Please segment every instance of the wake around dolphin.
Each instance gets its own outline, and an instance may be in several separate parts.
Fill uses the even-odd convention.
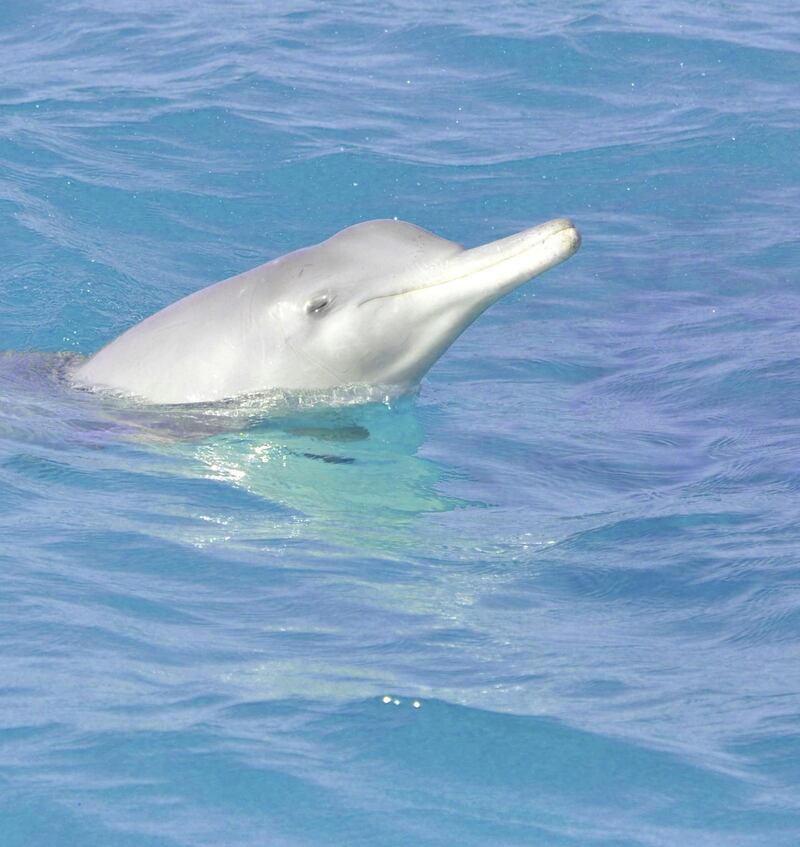
[[[142,321],[105,346],[73,373],[74,384],[85,388],[114,390],[154,404],[176,404],[215,401],[273,389],[298,391],[358,385],[392,387],[400,391],[412,389],[463,330],[496,300],[535,276],[570,257],[579,248],[580,236],[571,221],[561,218],[470,250],[409,223],[391,220],[375,220],[351,226],[318,245],[299,250],[191,294]]]

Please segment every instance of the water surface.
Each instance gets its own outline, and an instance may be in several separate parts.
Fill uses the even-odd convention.
[[[258,845],[796,845],[800,839],[799,388],[800,16],[793,3],[579,2],[567,8],[540,3],[251,4],[167,2],[5,3],[0,11],[0,243],[0,482],[0,831],[7,847]],[[68,388],[63,371],[130,325],[190,291],[370,218],[397,216],[472,246],[560,215],[572,215],[585,236],[579,255],[492,307],[433,368],[415,399],[326,408],[227,406],[185,410],[145,410]]]

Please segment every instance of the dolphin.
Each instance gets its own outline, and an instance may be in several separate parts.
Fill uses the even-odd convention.
[[[75,369],[71,378],[77,387],[112,390],[154,405],[211,402],[274,389],[290,391],[323,390],[352,386],[382,387],[401,393],[412,388],[470,323],[499,298],[572,255],[580,246],[580,236],[570,219],[560,218],[470,250],[410,223],[394,220],[374,220],[353,225],[317,245],[301,249],[186,296],[124,332]]]

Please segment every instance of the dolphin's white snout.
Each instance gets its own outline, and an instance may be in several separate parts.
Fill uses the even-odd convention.
[[[413,386],[463,331],[492,304],[527,281],[569,258],[580,246],[580,235],[570,219],[559,218],[501,239],[470,249],[457,248],[426,265],[416,266],[412,274],[401,274],[391,280],[392,287],[364,298],[358,304],[371,314],[370,320],[379,330],[371,338],[371,350],[390,349],[388,339],[400,332],[414,343],[391,346],[391,353],[380,360],[384,383]],[[374,361],[374,354],[368,353],[363,356],[365,361]]]
[[[394,290],[372,294],[361,300],[359,305],[400,295],[421,294],[429,289],[440,289],[436,293],[455,298],[470,306],[477,300],[483,303],[481,311],[493,302],[518,286],[572,256],[581,244],[580,234],[569,218],[558,218],[507,237],[472,248],[462,249],[407,279],[401,276],[402,283]]]
[[[580,234],[571,220],[567,218],[558,218],[508,237],[465,251],[462,257],[467,274],[486,275],[485,283],[487,291],[494,295],[492,299],[501,296],[524,282],[564,261],[576,252],[581,242]]]

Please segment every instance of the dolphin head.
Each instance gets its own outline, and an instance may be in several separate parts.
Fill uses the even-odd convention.
[[[580,244],[578,232],[568,219],[558,219],[470,250],[408,223],[390,220],[369,221],[350,227],[318,245],[297,251],[189,295],[141,322],[105,346],[72,374],[75,385],[91,388],[109,388],[156,404],[206,402],[275,389],[295,391],[363,386],[402,390],[412,388],[464,329],[493,302],[526,281],[571,256]]]
[[[273,263],[289,282],[267,310],[270,327],[279,326],[292,364],[285,364],[282,388],[326,388],[349,384],[412,387],[454,341],[489,305],[530,279],[570,257],[580,246],[580,235],[570,220],[560,218],[469,250],[412,224],[391,220],[370,221],[350,227],[317,246],[299,251]]]

